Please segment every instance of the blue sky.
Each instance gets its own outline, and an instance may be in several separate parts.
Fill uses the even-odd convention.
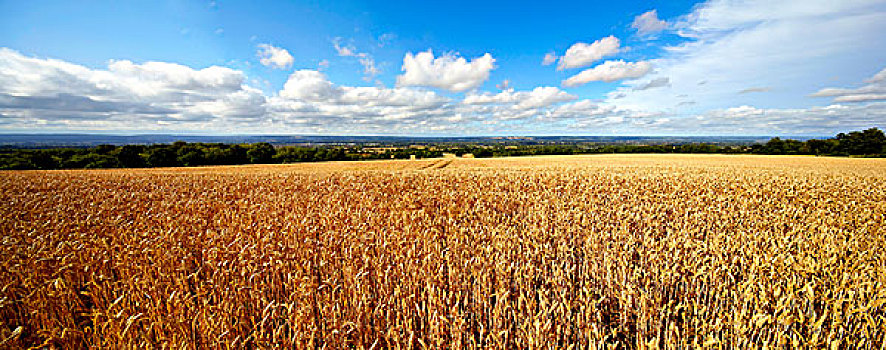
[[[447,1],[433,2],[367,1],[222,1],[90,2],[37,1],[0,3],[0,132],[81,132],[130,133],[410,135],[824,135],[886,124],[886,1],[810,1],[596,2],[584,1],[572,3]]]

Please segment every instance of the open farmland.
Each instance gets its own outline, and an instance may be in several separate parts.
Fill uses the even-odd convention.
[[[0,339],[5,347],[47,346],[61,348],[232,348],[281,346],[343,348],[551,348],[619,346],[623,348],[752,347],[757,346],[883,348],[886,335],[886,159],[866,159],[763,156],[606,155],[525,158],[389,161],[201,168],[23,172],[0,172]]]

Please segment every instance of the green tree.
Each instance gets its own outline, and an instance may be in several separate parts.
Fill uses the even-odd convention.
[[[180,165],[185,166],[197,166],[206,164],[206,160],[204,151],[196,144],[189,144],[181,146],[177,150],[177,161]]]
[[[110,154],[116,150],[118,146],[106,144],[102,144],[95,147],[91,150],[92,153],[101,154]]]
[[[177,158],[177,153],[170,147],[163,145],[155,146],[147,150],[146,157],[147,164],[152,167],[170,167],[178,165]]]
[[[806,141],[806,146],[810,154],[819,155],[825,155],[833,153],[836,149],[837,145],[837,141],[830,139],[826,140],[816,139],[811,139]]]
[[[0,170],[21,170],[36,169],[35,165],[25,156],[17,152],[10,154],[4,154],[0,162]]]
[[[67,160],[64,165],[65,168],[86,168],[90,169],[105,168],[118,168],[122,166],[116,157],[106,154],[101,154],[89,152],[89,153],[75,155]]]
[[[142,155],[145,151],[146,147],[141,145],[124,145],[118,149],[116,155],[118,160],[124,167],[131,168],[145,167],[147,165],[145,159]]]
[[[48,150],[40,150],[30,153],[30,162],[38,169],[42,169],[47,170],[52,169],[56,169],[59,167],[59,163],[57,159],[53,156],[52,151]]]
[[[773,137],[775,138],[770,139],[767,143],[763,145],[762,149],[762,153],[769,154],[784,154],[785,150],[785,142],[778,137]]]
[[[249,159],[250,163],[257,164],[261,164],[272,163],[276,154],[274,147],[270,144],[265,142],[252,144],[246,154]]]
[[[850,132],[849,134],[839,133],[836,138],[839,143],[838,149],[851,155],[874,155],[881,154],[886,144],[886,135],[880,130],[876,128],[871,128],[860,132],[856,131]]]

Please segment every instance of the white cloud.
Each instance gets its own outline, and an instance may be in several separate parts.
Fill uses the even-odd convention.
[[[809,96],[814,97],[834,97],[833,102],[856,102],[879,101],[886,100],[886,67],[870,78],[864,81],[870,84],[855,89],[837,88],[824,88]]]
[[[319,132],[351,133],[360,132],[388,133],[409,131],[417,133],[426,133],[431,130],[440,130],[441,126],[449,125],[448,119],[455,113],[450,99],[428,90],[411,88],[359,87],[340,86],[328,81],[325,75],[317,71],[302,70],[294,72],[286,83],[279,96],[269,100],[270,118],[280,122],[286,128],[306,128]]]
[[[599,65],[581,72],[563,81],[563,85],[567,87],[573,87],[582,85],[592,81],[598,81],[611,82],[619,80],[638,78],[643,76],[652,70],[652,64],[646,61],[634,62],[626,62],[622,60],[607,61]]]
[[[279,95],[286,98],[313,101],[323,101],[337,98],[342,94],[341,90],[331,82],[327,80],[325,75],[319,71],[311,70],[299,70],[292,73],[284,85],[284,89],[280,91]]]
[[[755,93],[769,92],[773,89],[770,87],[751,87],[740,90],[738,93],[740,94]]]
[[[882,2],[877,0],[853,0],[836,2],[824,0],[792,0],[775,2],[763,0],[746,0],[736,1],[712,0],[704,3],[697,7],[677,24],[678,28],[683,30],[683,34],[695,37],[705,37],[718,32],[731,31],[737,28],[756,26],[765,21],[804,21],[813,20],[817,17],[828,16],[852,16],[866,10],[881,10]],[[806,6],[797,6],[802,4]]]
[[[377,68],[374,58],[370,54],[363,52],[358,52],[356,48],[352,45],[341,45],[342,38],[335,38],[333,41],[333,45],[339,56],[344,57],[356,57],[363,68],[364,80],[366,81],[370,81],[377,75],[381,73],[380,69]]]
[[[666,77],[658,77],[660,78],[653,79],[636,87],[632,89],[636,91],[652,89],[653,88],[665,87],[670,86],[670,79]]]
[[[415,54],[407,53],[404,58],[402,68],[403,74],[397,77],[397,86],[423,86],[434,87],[455,92],[461,92],[478,87],[489,78],[490,71],[495,68],[495,61],[489,53],[469,61],[453,54],[445,54],[435,58],[431,50]]]
[[[542,63],[545,66],[550,65],[556,62],[558,58],[554,52],[547,52],[543,58]]]
[[[554,87],[538,87],[529,91],[516,91],[512,89],[504,90],[497,94],[472,92],[467,94],[458,107],[459,113],[474,116],[474,119],[484,120],[485,122],[512,121],[520,120],[532,122],[536,120],[545,118],[551,114],[551,110],[562,103],[574,100],[578,97]]]
[[[281,98],[313,103],[320,105],[363,105],[367,107],[378,106],[404,106],[421,107],[438,106],[450,100],[431,91],[406,88],[361,87],[339,86],[329,81],[324,73],[313,70],[299,70],[292,73],[279,94]]]
[[[292,73],[280,91],[270,97],[244,84],[245,76],[241,71],[215,66],[199,70],[176,64],[160,62],[135,63],[128,61],[112,61],[106,70],[96,70],[62,61],[27,57],[9,49],[0,49],[0,118],[3,130],[32,130],[37,124],[41,130],[149,130],[178,131],[182,130],[245,133],[298,133],[302,132],[342,134],[368,133],[385,134],[417,134],[440,133],[463,134],[481,133],[486,134],[525,130],[530,132],[539,128],[524,129],[525,125],[542,122],[540,118],[548,118],[558,105],[577,98],[555,87],[541,87],[528,91],[505,90],[498,94],[470,92],[465,99],[488,99],[489,103],[463,103],[423,88],[405,87],[387,88],[380,86],[344,86],[333,83],[321,72],[314,70],[298,70]],[[543,122],[548,126],[569,122],[567,118]]]
[[[527,94],[528,95],[519,102],[516,106],[523,109],[532,108],[541,108],[550,106],[559,103],[573,100],[577,98],[577,96],[567,93],[556,87],[537,87]]]
[[[698,11],[681,19],[679,30],[690,39],[687,43],[666,49],[664,58],[638,62],[608,61],[565,80],[563,86],[575,86],[591,81],[614,81],[629,78],[604,101],[581,99],[557,87],[539,87],[519,92],[503,82],[497,92],[474,91],[488,79],[495,62],[490,53],[470,60],[451,54],[435,58],[431,51],[406,55],[397,87],[337,85],[319,70],[296,70],[278,92],[267,95],[248,84],[269,89],[237,70],[215,66],[200,69],[167,62],[112,61],[105,67],[94,69],[59,60],[28,57],[9,49],[0,49],[0,130],[183,130],[246,133],[409,134],[632,134],[827,135],[886,124],[886,101],[886,74],[881,61],[869,64],[851,60],[861,57],[872,62],[884,56],[866,50],[884,47],[876,41],[861,43],[838,41],[837,34],[855,41],[877,36],[860,32],[885,27],[877,21],[883,13],[867,9],[829,15],[807,9],[785,18],[759,21],[726,17],[721,21],[734,21],[737,27],[714,26],[700,10],[729,4],[716,2],[700,5]],[[822,107],[773,107],[774,103],[754,103],[758,99],[793,91],[809,104],[809,93],[818,90],[813,95],[833,104]],[[782,20],[811,24],[815,36],[792,30]],[[338,52],[348,57],[364,58],[352,45],[337,45]],[[433,87],[466,94],[461,100],[433,90],[414,86]],[[778,86],[764,94],[736,94],[743,89],[761,90],[769,86]],[[784,44],[794,50],[803,48],[808,56],[783,51]],[[737,12],[736,17],[747,17],[757,11]],[[790,35],[804,44],[791,47]],[[835,25],[819,30],[827,22]],[[838,73],[843,79],[831,80]]]
[[[372,79],[376,75],[380,74],[381,70],[376,67],[374,59],[371,57],[366,56],[364,57],[360,57],[358,60],[364,68],[363,72],[365,76],[364,79],[368,81]]]
[[[886,105],[882,104],[852,105],[841,105],[837,104],[821,107],[800,108],[792,109],[765,109],[745,105],[731,108],[711,110],[691,119],[694,129],[682,124],[686,121],[676,121],[668,128],[687,129],[697,132],[737,134],[780,135],[833,135],[838,132],[866,129],[875,126],[881,125],[886,119]]]
[[[396,34],[392,33],[385,33],[381,35],[377,38],[378,43],[378,47],[383,47],[387,45],[393,41],[397,38]]]
[[[260,59],[260,63],[265,66],[277,69],[284,69],[288,68],[293,64],[294,60],[293,56],[285,49],[273,46],[269,44],[259,44],[258,47],[257,55]]]
[[[341,45],[342,38],[338,37],[333,40],[333,45],[335,49],[339,56],[346,57],[352,57],[357,55],[356,48],[352,45]]]
[[[433,108],[442,106],[450,100],[431,91],[405,88],[359,87],[343,87],[344,92],[341,97],[342,103],[355,104],[362,104],[366,106],[397,106],[411,108]]]
[[[636,17],[632,23],[631,28],[637,30],[638,34],[643,35],[653,34],[661,31],[667,28],[667,22],[659,19],[657,14],[657,10],[651,10]]]
[[[354,87],[333,85],[319,72],[298,71],[292,75],[278,98],[272,98],[269,104],[273,119],[287,121],[294,125],[320,124],[320,120],[340,128],[367,130],[386,133],[409,131],[435,131],[454,130],[462,133],[483,130],[494,132],[492,128],[500,123],[523,122],[537,122],[538,118],[550,118],[553,109],[562,103],[574,100],[576,96],[567,93],[555,87],[539,87],[529,91],[516,91],[509,89],[496,94],[475,92],[468,92],[462,101],[454,101],[429,90],[404,87],[391,88],[375,87]]]
[[[506,90],[510,89],[510,80],[506,79],[501,82],[501,83],[496,85],[496,89],[497,88],[501,90]]]
[[[886,92],[881,94],[865,94],[847,95],[839,96],[834,99],[835,102],[857,102],[878,101],[882,101],[886,100]]]
[[[559,103],[574,100],[577,96],[570,94],[555,87],[538,87],[530,91],[515,91],[512,89],[505,90],[497,94],[485,93],[470,93],[465,96],[463,103],[469,105],[496,104],[509,104],[519,109],[542,108],[550,106]]]
[[[663,56],[651,61],[657,70],[649,74],[648,79],[669,77],[671,89],[635,90],[629,87],[619,88],[606,103],[639,110],[670,112],[675,105],[674,90],[687,95],[687,99],[698,102],[686,110],[693,113],[744,105],[764,105],[771,108],[801,108],[810,106],[809,93],[836,83],[830,79],[837,76],[839,83],[848,85],[856,82],[876,69],[881,69],[886,52],[881,33],[886,32],[886,5],[881,1],[866,1],[789,0],[783,1],[745,0],[711,0],[696,6],[692,12],[675,20],[671,27],[685,38],[684,42],[665,47]],[[764,93],[735,94],[750,87],[779,87]],[[610,99],[624,93],[621,99]]]
[[[607,56],[614,55],[620,51],[620,40],[613,36],[609,36],[598,40],[590,44],[580,42],[572,45],[559,60],[558,70],[584,67]]]
[[[560,118],[576,118],[581,119],[596,116],[609,114],[614,112],[614,108],[610,106],[601,106],[590,100],[585,99],[571,103],[561,105],[550,112],[549,117]]]
[[[860,130],[882,125],[886,119],[886,103],[842,105],[838,104],[821,107],[786,109],[769,109],[743,105],[736,107],[710,110],[699,114],[679,115],[663,112],[653,112],[619,108],[606,104],[596,104],[588,100],[582,100],[571,103],[564,104],[550,111],[551,118],[566,118],[572,127],[584,130],[593,130],[598,133],[629,133],[635,135],[776,135],[788,136],[809,135],[834,135],[839,132]]]
[[[872,77],[871,78],[866,80],[866,82],[871,83],[881,83],[886,84],[886,68],[884,68]]]
[[[261,119],[264,114],[264,96],[260,91],[244,84],[244,73],[229,68],[214,66],[197,70],[181,65],[163,62],[148,62],[140,64],[129,61],[111,61],[106,70],[95,70],[59,60],[27,57],[13,50],[0,47],[0,117],[25,125],[64,125],[73,127],[87,125],[97,128],[125,128],[142,127],[151,128],[166,123],[193,125],[215,121],[233,124]]]

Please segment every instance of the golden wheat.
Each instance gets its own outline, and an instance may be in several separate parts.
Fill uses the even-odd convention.
[[[426,160],[203,168],[0,173],[0,348],[174,348],[315,347],[338,348],[718,348],[795,347],[883,348],[886,331],[886,224],[886,164],[885,160],[788,157],[658,155]]]

